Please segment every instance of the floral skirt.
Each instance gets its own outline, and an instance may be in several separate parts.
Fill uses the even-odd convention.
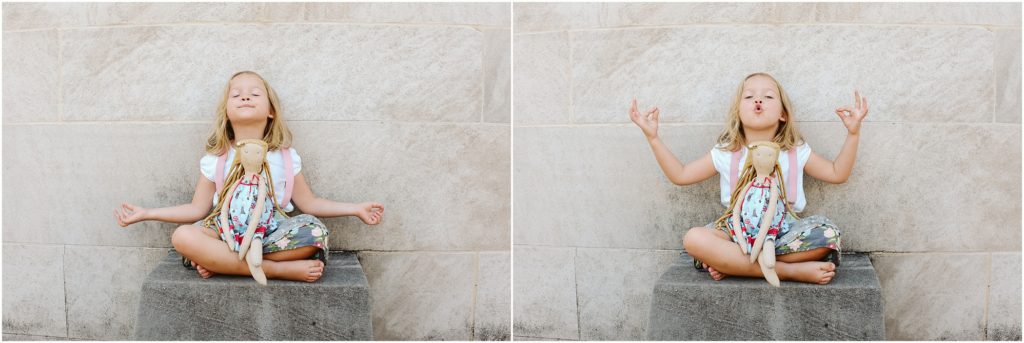
[[[324,224],[314,216],[305,214],[286,218],[276,211],[274,219],[277,223],[276,228],[265,232],[263,243],[263,254],[294,249],[309,246],[314,246],[320,249],[309,259],[317,259],[326,263],[329,255],[328,246],[328,232]],[[203,227],[219,232],[219,221],[214,221],[213,225],[207,225],[202,220],[194,224]]]
[[[775,242],[776,256],[781,255],[811,250],[824,247],[831,250],[825,259],[839,266],[841,255],[841,247],[840,230],[826,217],[819,215],[815,215],[795,220],[787,216],[786,220],[789,224],[787,229],[780,231]],[[717,226],[712,222],[705,226],[708,228],[719,229],[731,237],[730,230],[725,226]]]

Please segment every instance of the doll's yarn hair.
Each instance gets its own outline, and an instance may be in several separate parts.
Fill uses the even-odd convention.
[[[732,215],[737,202],[744,196],[743,192],[747,184],[753,181],[756,176],[756,170],[752,167],[753,155],[753,151],[759,148],[768,148],[772,149],[776,152],[776,156],[781,153],[781,146],[773,142],[762,141],[751,144],[748,148],[747,156],[735,187],[732,191],[729,205],[725,212],[716,222],[716,226],[720,226],[725,225]],[[774,167],[770,175],[775,175],[775,178],[778,182],[779,195],[785,206],[785,210],[795,219],[800,219],[793,211],[786,197],[786,188],[781,167],[776,157]]]
[[[209,225],[214,224],[210,221],[215,221],[221,212],[222,204],[229,196],[232,186],[240,180],[244,175],[244,168],[241,163],[241,153],[238,151],[244,146],[250,144],[255,144],[260,145],[264,152],[264,158],[262,163],[261,170],[257,173],[266,174],[268,189],[267,197],[274,207],[274,209],[287,218],[287,215],[277,202],[274,190],[274,184],[266,157],[268,149],[268,143],[258,139],[245,139],[235,143],[236,152],[230,167],[229,172],[226,176],[224,182],[223,187],[218,195],[218,201],[210,215],[203,220]]]
[[[735,151],[748,142],[742,125],[739,113],[745,82],[751,78],[757,76],[767,77],[774,82],[778,89],[782,108],[782,118],[786,119],[780,125],[771,141],[781,146],[781,150],[789,150],[800,144],[802,138],[796,126],[793,113],[793,108],[787,94],[780,83],[768,73],[758,72],[746,76],[738,87],[727,117],[725,130],[718,136],[717,145],[728,151]]]
[[[275,91],[263,77],[252,71],[241,71],[232,75],[225,87],[217,109],[214,125],[207,139],[205,148],[208,154],[219,155],[226,153],[231,141],[235,139],[234,132],[227,115],[227,105],[230,93],[230,81],[243,74],[252,75],[261,80],[266,90],[270,106],[269,111],[273,118],[269,118],[262,139],[268,146],[268,151],[290,146],[292,139],[292,134],[282,117],[280,101]]]

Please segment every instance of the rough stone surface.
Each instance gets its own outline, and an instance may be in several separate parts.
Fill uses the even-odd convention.
[[[371,340],[370,296],[366,279],[354,253],[332,252],[323,277],[315,283],[273,280],[264,288],[248,277],[232,276],[218,276],[204,280],[193,271],[182,267],[180,255],[172,251],[146,279],[143,285],[134,339],[139,340]]]
[[[579,301],[580,332],[581,340],[617,340],[628,341],[645,340],[647,336],[652,296],[651,290],[658,279],[679,256],[679,250],[604,249],[578,248],[576,258]]]
[[[852,251],[889,251],[912,252],[945,251],[1020,251],[1021,172],[1020,127],[1003,125],[962,125],[887,123],[868,123],[863,126],[856,164],[850,177],[845,184],[833,185],[808,178],[804,185],[808,201],[804,214],[822,214],[832,219],[843,232],[843,248]],[[826,123],[801,123],[801,129],[815,153],[831,160],[836,158],[847,130],[838,123]],[[899,227],[900,239],[892,239],[891,231]],[[962,234],[967,227],[972,228],[969,235]],[[918,199],[931,199],[926,206]],[[939,216],[934,213],[949,213],[954,215]],[[944,170],[949,174],[928,172]]]
[[[508,3],[461,4],[321,3],[204,3],[200,5],[193,3],[98,3],[80,4],[64,3],[34,4],[13,3],[3,5],[3,31],[61,27],[166,24],[294,22],[437,24],[496,26],[508,27],[510,22],[509,7]]]
[[[156,26],[67,30],[62,41],[65,117],[70,120],[209,120],[230,76],[238,70],[255,70],[265,77],[281,99],[282,113],[290,120],[352,120],[479,121],[481,104],[481,73],[482,33],[467,27],[438,27],[271,24],[250,25]],[[307,51],[301,59],[275,51]],[[254,37],[248,40],[233,39],[240,36]],[[170,76],[155,79],[154,74]],[[158,97],[153,94],[175,94]],[[98,89],[95,84],[108,85]],[[319,46],[311,51],[307,46]]]
[[[347,202],[379,201],[385,205],[386,214],[381,224],[368,227],[355,217],[324,219],[325,224],[331,229],[331,249],[358,250],[503,250],[509,247],[510,187],[509,126],[489,124],[461,125],[436,124],[325,123],[324,122],[293,124],[293,131],[298,138],[295,147],[302,154],[304,178],[314,193],[323,198]]]
[[[985,290],[988,284],[989,255],[985,253],[936,254],[898,254],[878,253],[871,256],[877,271],[885,304],[886,340],[984,340]]]
[[[1015,29],[1002,29],[994,31],[996,36],[995,57],[995,62],[996,121],[1007,123],[1021,123],[1022,108],[1021,101],[1021,28]]]
[[[1008,253],[993,253],[991,259],[991,278],[988,296],[988,308],[986,328],[987,340],[1003,340],[1020,341],[1022,337],[1021,328],[1021,252],[1010,252]]]
[[[483,30],[484,36],[483,67],[484,71],[484,97],[483,122],[510,124],[511,114],[511,30],[505,29],[489,29]]]
[[[790,98],[798,120],[833,120],[835,107],[853,104],[853,89],[858,89],[871,100],[872,114],[867,121],[955,122],[991,121],[993,82],[977,75],[991,75],[994,34],[980,27],[872,27],[803,25],[753,27],[724,26],[590,31],[570,32],[572,64],[572,105],[576,122],[601,123],[628,123],[626,110],[631,99],[636,96],[643,107],[660,106],[663,122],[696,122],[723,121],[741,79],[753,71],[768,71],[778,79]],[[934,97],[949,99],[949,106],[930,106]],[[834,72],[838,68],[846,70],[842,77]],[[750,50],[766,52],[752,55]]]
[[[3,244],[3,300],[2,304],[4,341],[9,334],[47,336],[54,337],[68,337],[65,300],[64,246],[7,243],[6,240]],[[8,227],[6,220],[3,226]]]
[[[395,253],[361,252],[360,258],[365,268],[372,295],[374,339],[381,340],[471,340],[472,311],[476,253],[456,252],[434,253],[429,252]]]
[[[67,306],[68,336],[77,339],[108,340],[131,340],[136,324],[140,298],[140,291],[146,278],[167,255],[167,248],[137,248],[78,246],[70,245],[65,248],[65,273]]]
[[[527,337],[542,337],[580,340],[578,326],[575,256],[575,248],[557,248],[534,246],[514,245],[515,252],[513,289],[514,294],[513,321],[515,339],[521,335]]]
[[[717,203],[719,189],[717,176],[692,186],[681,187],[672,185],[659,168],[639,128],[625,126],[603,127],[517,127],[515,131],[515,243],[524,244],[620,248],[681,249],[681,236],[689,227],[702,226],[715,219],[725,208]],[[722,128],[720,124],[686,126],[667,126],[660,129],[662,139],[681,161],[689,162],[709,153],[715,138]]]
[[[511,260],[509,250],[500,252],[479,252],[478,277],[476,288],[476,300],[474,314],[474,340],[509,340],[511,336],[510,320],[512,307],[511,298]]]
[[[746,278],[729,278],[715,282],[707,274],[694,270],[690,255],[682,254],[661,277],[655,286],[650,315],[651,325],[648,339],[656,340],[883,340],[884,333],[882,290],[871,263],[866,255],[845,255],[834,279],[826,286],[783,281],[781,289],[773,287],[762,279]]]
[[[77,124],[3,125],[4,218],[3,235],[4,242],[20,242],[114,246],[170,247],[170,236],[177,225],[154,222],[144,222],[124,228],[118,227],[112,211],[124,201],[148,208],[179,205],[191,202],[194,189],[200,177],[198,162],[203,153],[202,141],[209,124],[158,124],[95,123],[91,124]],[[112,142],[130,142],[130,148],[111,148]],[[24,182],[27,180],[47,180],[47,182]]]
[[[700,24],[735,24],[739,25],[760,24],[833,23],[866,24],[951,24],[1021,26],[1020,4],[1005,3],[1001,4],[933,3],[763,3],[603,3],[599,4],[583,3],[516,3],[514,12],[516,32],[622,28]]]
[[[571,72],[568,34],[564,33],[517,35],[513,43],[515,55],[514,92],[515,96],[513,100],[515,112],[514,120],[516,124],[563,124],[572,122],[572,113],[570,108],[571,94]]]
[[[3,87],[5,100],[3,104],[3,119],[4,123],[23,122],[36,122],[57,121],[59,117],[60,93],[59,88],[58,33],[55,29],[29,32],[3,32]]]

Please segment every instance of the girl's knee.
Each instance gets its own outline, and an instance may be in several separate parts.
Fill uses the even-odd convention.
[[[176,250],[180,252],[182,247],[189,246],[194,239],[194,235],[198,233],[195,229],[195,227],[190,225],[182,225],[175,229],[171,237],[171,241],[172,245]]]
[[[699,246],[700,246],[702,241],[706,239],[707,235],[703,227],[695,227],[688,230],[683,236],[683,246],[685,250],[690,251]]]

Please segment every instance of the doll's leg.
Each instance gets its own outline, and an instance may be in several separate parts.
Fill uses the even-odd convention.
[[[720,230],[698,227],[688,230],[684,237],[684,247],[689,254],[726,275],[730,275],[763,278],[764,274],[756,263],[749,263],[749,257],[738,251],[733,247],[734,243]],[[834,275],[834,265],[829,262],[806,262],[788,263],[781,259],[784,255],[776,258],[775,270],[780,279],[784,280],[823,284],[829,282]]]
[[[773,246],[769,246],[767,243],[774,243],[768,240],[761,252],[758,263],[764,277],[768,283],[776,287],[780,287],[780,281],[779,277],[774,269],[774,251]]]
[[[238,260],[237,253],[226,248],[216,233],[211,230],[197,226],[185,225],[176,229],[172,235],[172,244],[178,252],[213,273],[233,275],[251,276],[247,262]],[[322,275],[323,263],[318,260],[273,261],[265,258],[262,263],[263,270],[269,279],[281,279],[312,282],[317,280]]]
[[[249,270],[253,277],[260,285],[267,285],[267,278],[261,266],[262,264],[262,238],[254,237],[250,243],[250,247],[247,252],[246,260]]]

